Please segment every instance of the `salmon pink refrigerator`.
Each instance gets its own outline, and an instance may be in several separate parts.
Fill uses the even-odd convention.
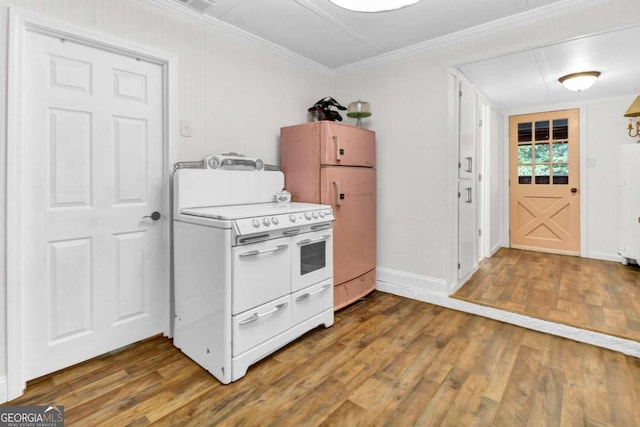
[[[334,227],[334,311],[342,308],[356,301],[375,289],[376,244],[376,182],[375,159],[375,132],[355,126],[327,121],[320,121],[281,128],[280,143],[280,166],[285,175],[285,187],[292,195],[292,201],[327,204],[332,206],[335,218]]]

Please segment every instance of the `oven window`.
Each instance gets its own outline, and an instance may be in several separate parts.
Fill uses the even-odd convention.
[[[301,276],[326,267],[326,242],[324,241],[319,242],[307,245],[301,247],[301,258],[300,272]]]

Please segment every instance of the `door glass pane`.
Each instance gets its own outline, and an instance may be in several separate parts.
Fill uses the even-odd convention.
[[[541,141],[548,140],[550,135],[549,134],[549,121],[538,121],[540,122],[535,122],[535,140],[537,141]]]
[[[518,146],[518,163],[532,163],[532,148],[531,144],[523,144]]]
[[[532,180],[532,166],[530,165],[519,165],[518,168],[518,183],[521,184],[531,184]]]
[[[568,119],[559,119],[557,120],[553,120],[553,140],[562,139],[568,139]]]
[[[547,143],[539,143],[535,145],[535,162],[538,163],[548,163],[550,160],[550,150],[549,152],[550,145]]]
[[[550,180],[550,168],[548,164],[535,164],[535,184],[549,184]]]
[[[568,141],[562,141],[560,142],[554,142],[552,150],[553,154],[553,163],[560,162],[568,162],[568,148],[569,146]]]
[[[568,164],[554,164],[552,170],[553,168],[553,184],[568,184],[568,179],[569,171]]]
[[[532,141],[532,124],[530,123],[519,123],[518,126],[518,142],[527,142]]]

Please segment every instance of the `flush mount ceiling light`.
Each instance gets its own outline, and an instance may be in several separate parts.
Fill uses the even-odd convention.
[[[334,4],[345,9],[358,12],[382,12],[400,9],[417,3],[422,0],[329,0]]]
[[[588,71],[586,72],[582,72],[570,74],[564,76],[559,78],[560,83],[567,89],[569,90],[578,92],[589,88],[593,85],[601,73],[597,71]]]

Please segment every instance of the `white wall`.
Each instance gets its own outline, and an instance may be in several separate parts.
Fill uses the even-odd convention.
[[[279,158],[278,145],[279,127],[306,121],[306,109],[322,97],[331,93],[332,81],[328,74],[297,63],[245,37],[202,22],[194,17],[185,15],[143,0],[0,0],[0,112],[0,221],[5,224],[6,192],[6,125],[7,37],[8,9],[12,6],[111,35],[115,37],[174,53],[178,56],[178,120],[187,119],[192,121],[192,138],[180,138],[177,152],[178,160],[200,160],[205,154],[235,151],[260,157],[267,163],[277,164]],[[6,248],[4,243],[0,249],[0,306],[0,378],[6,374],[6,313],[5,306]],[[6,242],[6,230],[4,226],[0,230],[0,241]]]
[[[489,176],[490,198],[489,202],[490,210],[490,219],[489,246],[491,254],[495,253],[500,247],[505,245],[508,239],[504,232],[505,219],[505,209],[508,199],[505,194],[505,179],[508,179],[505,169],[505,164],[504,159],[507,154],[504,149],[503,120],[503,115],[491,107],[490,116],[490,130],[489,165],[490,172]]]
[[[336,79],[336,96],[345,102],[360,98],[371,102],[373,116],[365,123],[377,132],[378,151],[379,205],[378,268],[384,275],[383,281],[396,284],[406,281],[408,287],[418,284],[424,288],[444,288],[454,282],[456,269],[455,210],[454,168],[452,155],[454,138],[450,135],[447,111],[451,102],[446,70],[450,66],[503,55],[587,34],[635,24],[640,20],[640,2],[633,0],[612,0],[592,3],[587,7],[579,10],[568,10],[555,16],[529,22],[525,20],[436,43],[428,50],[407,50],[407,55],[397,55],[387,61],[369,62],[360,67],[352,66]],[[616,192],[609,193],[595,173],[606,168],[610,160],[604,157],[584,177],[593,182],[594,192],[586,195],[590,208],[596,211],[590,218],[589,254],[614,254],[609,235],[600,231],[616,224],[602,211]],[[588,120],[600,136],[597,145],[588,149],[602,151],[603,137],[616,126],[611,122],[605,130],[597,115],[608,108],[589,106]],[[612,120],[623,112],[607,111]]]
[[[618,149],[620,145],[635,143],[635,139],[628,136],[627,127],[628,119],[622,116],[638,94],[634,94],[618,99],[597,101],[586,105],[586,112],[587,120],[586,125],[587,151],[583,157],[586,161],[586,180],[588,187],[588,191],[586,203],[586,252],[583,256],[600,259],[621,260],[617,253],[619,240],[619,220],[617,211],[619,190],[618,183]]]

